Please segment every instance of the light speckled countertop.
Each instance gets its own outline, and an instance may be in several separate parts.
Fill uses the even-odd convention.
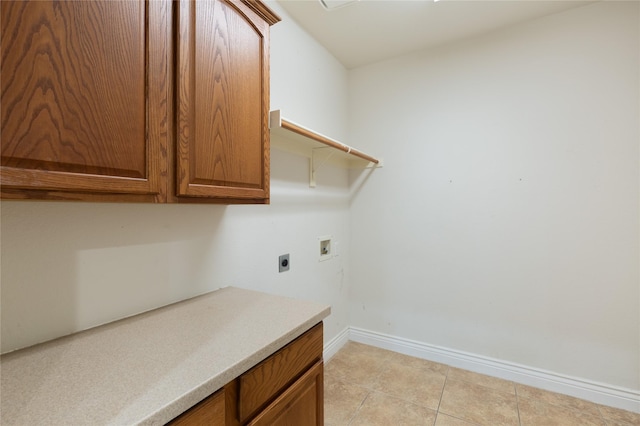
[[[0,359],[0,424],[5,425],[96,425],[163,424],[186,410],[294,339],[330,314],[330,308],[324,305],[228,287],[210,293],[86,331],[4,355]]]

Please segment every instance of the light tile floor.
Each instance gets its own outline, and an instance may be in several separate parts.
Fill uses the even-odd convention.
[[[401,426],[424,425],[435,426],[506,425],[523,426],[640,426],[640,414],[608,407],[571,397],[542,390],[369,346],[349,341],[325,366],[325,426]]]

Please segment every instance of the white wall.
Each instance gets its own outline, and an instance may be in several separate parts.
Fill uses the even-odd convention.
[[[640,63],[639,3],[603,2],[537,20],[471,40],[350,71],[350,142],[385,158],[385,167],[370,175],[351,204],[352,253],[351,260],[350,324],[361,328],[630,389],[640,389],[640,275],[639,226]]]
[[[342,66],[270,1],[269,5],[285,19],[272,28],[271,109],[282,109],[288,118],[384,158],[385,168],[353,175],[351,185],[344,170],[329,167],[318,175],[318,188],[308,189],[306,158],[272,149],[272,204],[268,206],[212,206],[1,201],[1,311],[2,353],[229,285],[331,303],[333,312],[324,325],[326,342],[350,325],[633,389],[640,387],[639,72],[638,3],[603,3],[577,9],[455,45],[346,72]],[[327,262],[317,262],[317,236],[331,234],[341,243],[340,256]],[[278,275],[277,255],[291,252],[292,271]]]
[[[2,201],[1,206],[1,321],[2,353],[183,299],[224,286],[232,285],[331,304],[333,313],[325,322],[325,339],[330,339],[347,326],[348,202],[348,177],[346,171],[329,169],[318,177],[318,189],[308,189],[308,167],[306,159],[273,149],[272,154],[272,203],[268,206],[162,205]],[[344,137],[347,127],[346,115],[347,71],[289,18],[274,1],[270,4],[284,20],[272,28],[271,98],[273,108],[282,108],[293,119],[337,138]],[[342,255],[329,261],[318,262],[318,236],[330,234],[344,245]],[[291,254],[291,271],[278,274],[278,254]]]

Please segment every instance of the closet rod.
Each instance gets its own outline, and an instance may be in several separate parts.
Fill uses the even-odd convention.
[[[331,147],[342,151],[368,161],[379,165],[379,160],[364,153],[356,149],[318,134],[311,131],[303,127],[297,125],[284,119],[281,119],[281,127],[324,144]]]

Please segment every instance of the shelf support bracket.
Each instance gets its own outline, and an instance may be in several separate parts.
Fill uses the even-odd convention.
[[[322,150],[324,151],[328,149],[328,147],[322,147],[318,148],[312,148],[311,155],[309,163],[309,168],[310,174],[309,185],[312,189],[316,187],[316,172],[322,168],[326,163],[333,155],[335,151],[329,150],[329,154],[323,158],[319,164],[316,164],[317,155],[317,151]]]

